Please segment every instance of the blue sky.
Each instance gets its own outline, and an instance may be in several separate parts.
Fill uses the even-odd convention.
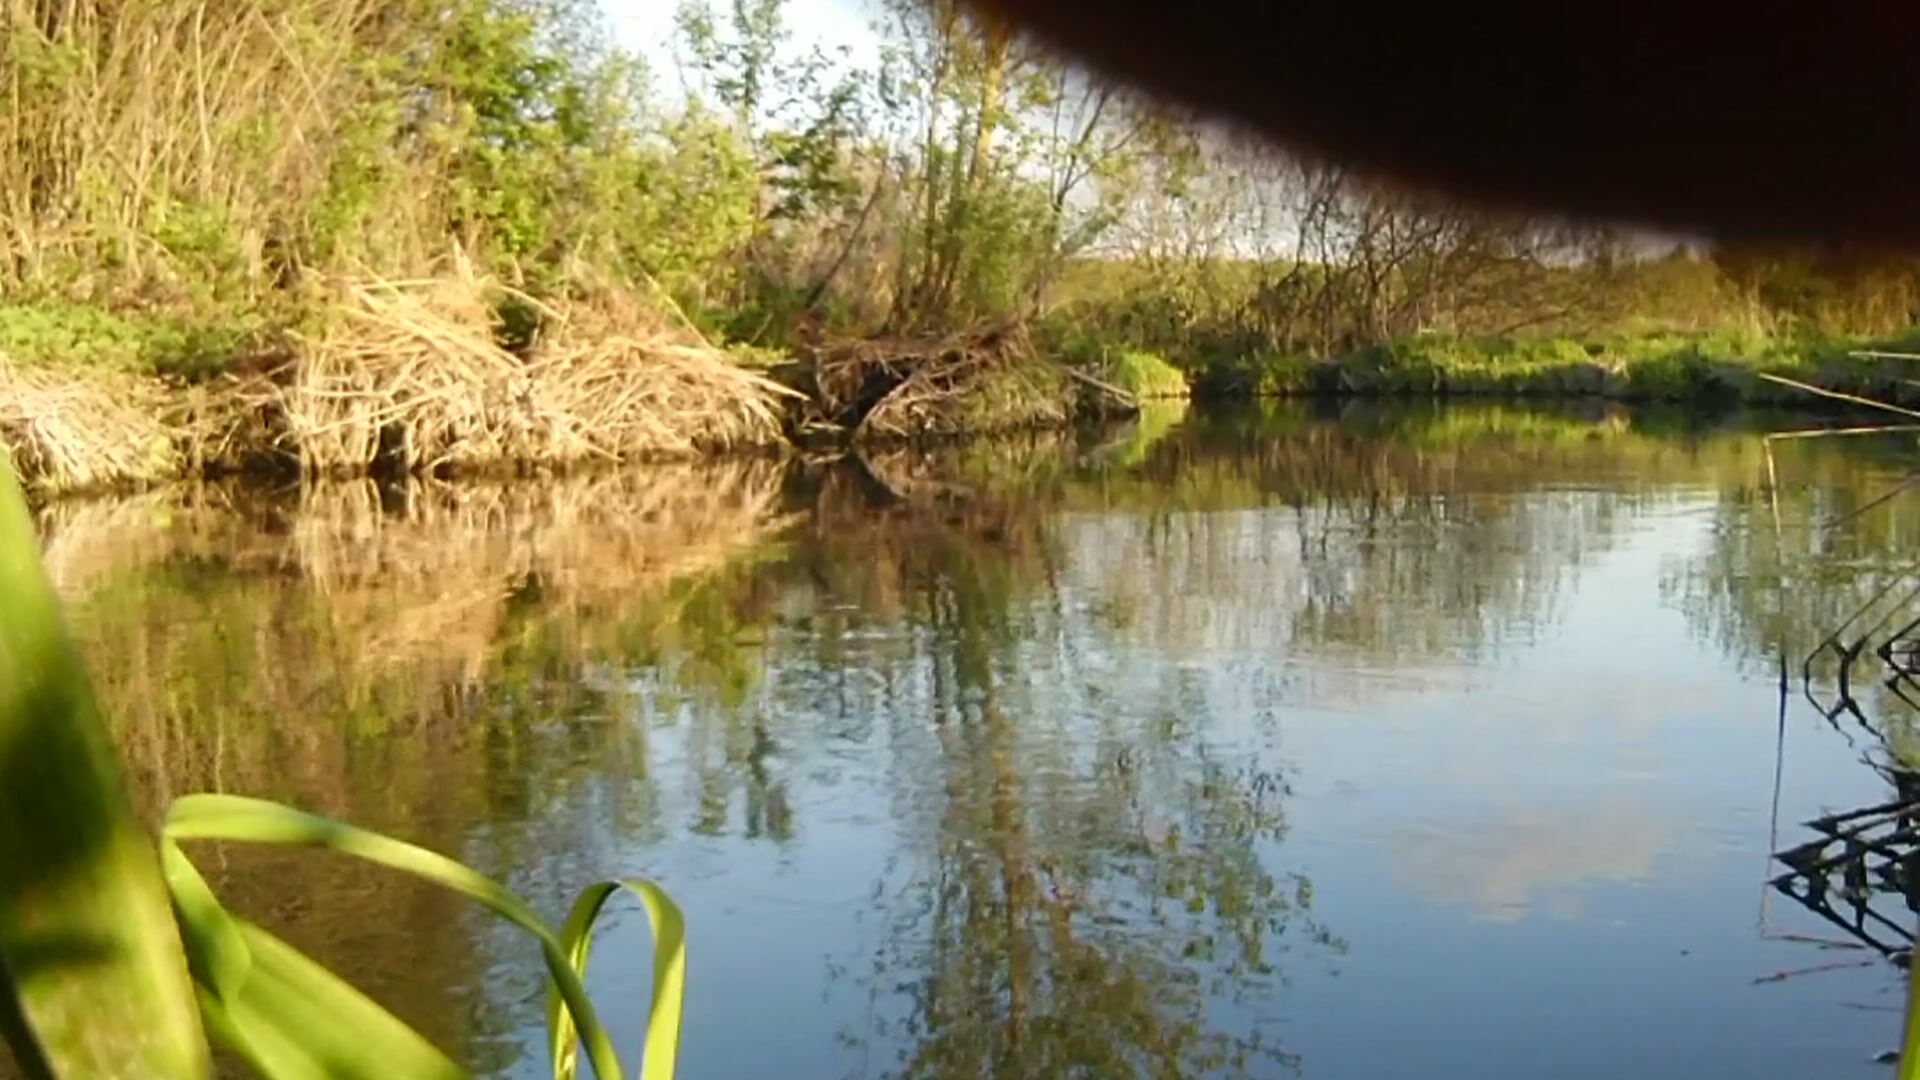
[[[817,44],[831,48],[847,44],[860,54],[876,48],[876,40],[870,28],[873,13],[867,0],[787,0],[785,16],[796,46],[804,48]],[[662,85],[672,85],[676,77],[668,52],[680,0],[600,0],[619,44],[640,53],[652,64]],[[721,8],[727,0],[711,0],[715,8]]]

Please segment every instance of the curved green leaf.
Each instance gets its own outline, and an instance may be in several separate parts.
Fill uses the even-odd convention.
[[[203,995],[209,992],[225,1001],[238,993],[251,967],[251,958],[235,922],[221,905],[195,866],[171,839],[161,839],[162,866],[193,979]]]
[[[451,1080],[466,1074],[408,1025],[326,969],[258,927],[229,915],[174,840],[162,839],[162,857],[197,990],[203,1022],[216,1040],[242,1056],[263,1076],[278,1080],[334,1078],[353,1080],[402,1076],[427,1080]]]
[[[624,889],[640,898],[648,918],[655,945],[653,986],[640,1074],[641,1080],[670,1080],[674,1076],[683,1008],[686,961],[684,916],[676,904],[656,884],[642,880],[600,882],[588,887],[577,897],[560,936],[567,962],[584,978],[590,950],[592,931],[606,902],[617,890]],[[575,1035],[558,995],[550,993],[548,1011],[551,1061],[555,1080],[574,1080],[576,1066]]]
[[[520,898],[490,879],[453,860],[423,848],[324,817],[295,810],[269,801],[228,795],[204,794],[181,797],[170,809],[163,832],[169,840],[221,840],[315,847],[347,854],[428,880],[475,900],[538,938],[548,974],[600,1080],[616,1080],[622,1074],[610,1038],[600,1025],[575,968],[550,927]]]
[[[235,923],[254,961],[241,990],[236,996],[209,1002],[203,989],[203,1013],[217,1035],[233,1039],[228,1044],[262,1075],[277,1080],[458,1080],[469,1074],[405,1023],[327,969],[259,927],[237,918]]]
[[[0,1032],[23,1068],[68,1077],[132,1076],[187,1080],[207,1075],[210,1063],[159,861],[131,805],[115,747],[40,563],[38,538],[4,451],[0,450],[0,908]]]

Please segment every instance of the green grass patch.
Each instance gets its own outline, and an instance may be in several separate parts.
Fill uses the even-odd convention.
[[[1041,335],[1050,339],[1049,348],[1059,359],[1123,390],[1140,399],[1181,398],[1189,396],[1189,383],[1185,372],[1161,354],[1108,338],[1091,336],[1081,333],[1063,333],[1042,326]]]
[[[71,367],[200,378],[217,372],[249,350],[259,331],[258,320],[244,319],[213,323],[172,315],[115,312],[97,306],[64,302],[0,305],[0,353],[28,366],[52,368]]]
[[[1188,383],[1183,373],[1157,354],[1142,350],[1127,349],[1112,353],[1101,371],[1105,380],[1126,391],[1141,400],[1186,398],[1189,393]]]
[[[1053,365],[1041,363],[1012,363],[987,371],[971,382],[959,399],[957,432],[991,432],[1060,425],[1070,419],[1077,390],[1064,373]]]
[[[1920,400],[1920,362],[1893,356],[1863,357],[1860,352],[1920,353],[1920,336],[1886,339],[1666,333],[1588,338],[1472,338],[1426,335],[1319,359],[1278,353],[1214,358],[1202,366],[1195,380],[1196,393],[1215,398],[1326,395],[1397,397],[1594,397],[1624,400],[1692,402],[1810,403],[1815,395],[1764,378],[1772,374],[1826,389],[1908,405]]]
[[[793,360],[793,354],[788,350],[780,348],[741,342],[734,342],[723,345],[723,350],[734,363],[744,367],[763,370],[773,368]]]

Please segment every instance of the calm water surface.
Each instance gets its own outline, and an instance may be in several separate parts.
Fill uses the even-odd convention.
[[[1747,420],[1710,429],[1646,414],[1288,409],[1209,418],[1157,414],[1128,431],[796,466],[740,463],[531,484],[168,493],[46,508],[47,551],[147,804],[206,787],[281,798],[433,845],[509,882],[557,917],[574,888],[610,874],[657,878],[690,913],[684,1077],[1250,1076],[1332,1078],[1882,1077],[1899,1032],[1900,974],[1766,885],[1771,848],[1802,840],[1807,816],[1884,800],[1889,785],[1869,764],[1906,745],[1904,718],[1835,730],[1797,696],[1780,724],[1779,655],[1797,659],[1913,550],[1920,510],[1899,499],[1836,530],[1822,526],[1890,487],[1920,455],[1909,436],[1782,442],[1777,531],[1757,431],[1793,420]],[[490,1076],[539,1076],[542,980],[530,945],[442,894],[325,856],[232,848],[205,857],[230,903],[305,946]],[[624,910],[601,940],[590,985],[633,1056],[651,960],[643,917]]]

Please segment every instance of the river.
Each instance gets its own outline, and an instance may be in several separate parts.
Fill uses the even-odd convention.
[[[48,560],[149,813],[173,795],[210,788],[277,798],[436,847],[508,883],[558,919],[574,889],[606,875],[654,878],[687,910],[690,965],[682,1077],[1297,1076],[1317,1079],[1887,1077],[1904,994],[1894,965],[1766,884],[1811,815],[1884,801],[1908,719],[1884,693],[1834,724],[1800,694],[1799,660],[1882,583],[1905,573],[1920,529],[1920,495],[1832,524],[1894,486],[1920,456],[1911,435],[1779,441],[1772,492],[1760,432],[1808,426],[1808,418],[1304,404],[1201,416],[1159,409],[1131,428],[785,464],[760,459],[520,483],[200,487],[41,508]],[[321,958],[487,1076],[540,1076],[543,978],[529,941],[443,893],[317,852],[200,849],[222,898]],[[598,941],[589,985],[629,1061],[636,1057],[651,957],[644,916],[624,907]],[[1782,721],[1781,655],[1795,675]]]

